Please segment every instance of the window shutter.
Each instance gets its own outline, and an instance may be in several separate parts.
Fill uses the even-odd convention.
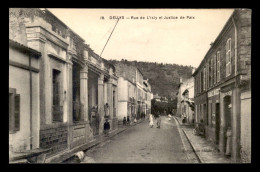
[[[15,97],[15,104],[14,119],[14,129],[15,131],[19,131],[20,127],[20,94],[16,94]]]

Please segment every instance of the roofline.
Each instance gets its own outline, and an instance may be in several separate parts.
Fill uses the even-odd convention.
[[[213,43],[213,44],[208,50],[206,54],[200,64],[197,68],[192,75],[193,77],[197,74],[205,60],[205,59],[210,52],[213,48],[214,46],[215,48],[215,42],[219,40],[223,33],[227,28],[228,24],[230,23],[232,18],[235,14],[237,11],[237,9],[234,9],[234,10],[227,21],[226,22],[221,31],[216,38]]]
[[[11,39],[9,39],[9,47],[12,46],[13,47],[22,49],[27,51],[28,52],[29,52],[40,57],[41,56],[41,52],[38,51],[27,46],[15,41]]]
[[[66,27],[67,27],[68,30],[69,28],[69,32],[70,31],[78,37],[84,42],[86,41],[80,36],[76,33],[69,27],[68,26],[68,25],[63,22],[56,16],[50,11],[46,8],[43,9],[52,15],[52,16],[60,22]],[[38,10],[43,11],[41,9]]]

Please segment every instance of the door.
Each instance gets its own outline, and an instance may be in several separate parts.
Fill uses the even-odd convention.
[[[215,111],[216,118],[215,116],[216,120],[215,118],[216,122],[215,134],[216,138],[215,138],[217,146],[219,144],[219,140],[220,128],[220,104],[218,103],[216,103],[216,113]]]
[[[227,96],[225,97],[224,98],[224,116],[225,120],[224,135],[224,147],[225,145],[224,149],[226,152],[226,141],[227,143],[226,132],[229,125],[232,129],[231,123],[232,125],[231,120],[231,96]]]

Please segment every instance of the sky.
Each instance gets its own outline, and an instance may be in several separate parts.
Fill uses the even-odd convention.
[[[210,47],[210,43],[214,41],[235,9],[96,9],[50,8],[47,9],[51,12],[75,32],[84,39],[86,44],[89,44],[91,49],[95,52],[100,55],[114,27],[115,28],[101,56],[108,60],[114,59],[117,60],[125,59],[131,61],[135,60],[139,61],[186,65],[190,65],[197,68],[206,54]],[[117,18],[120,18],[116,26]]]

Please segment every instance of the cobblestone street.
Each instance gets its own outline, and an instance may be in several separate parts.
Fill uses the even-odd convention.
[[[181,139],[178,132],[176,124],[174,120],[168,121],[168,118],[162,116],[161,128],[159,129],[155,126],[152,128],[149,127],[148,118],[143,122],[132,127],[116,136],[97,146],[93,148],[86,152],[87,157],[85,160],[86,163],[94,163],[92,162],[101,163],[190,163],[186,155],[183,151],[183,147]]]

